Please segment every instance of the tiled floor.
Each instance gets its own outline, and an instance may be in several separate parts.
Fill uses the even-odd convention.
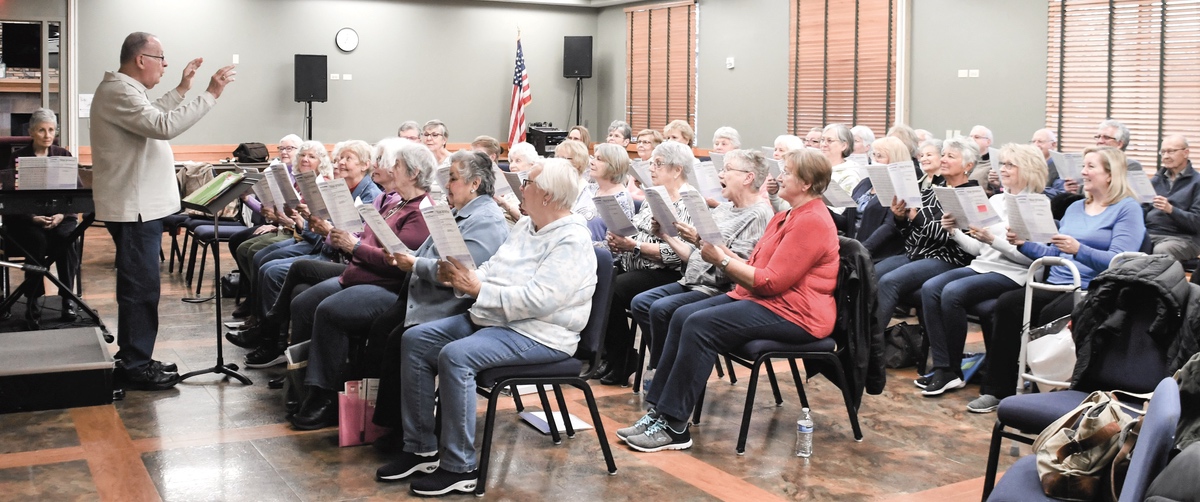
[[[923,398],[911,384],[914,370],[891,370],[884,394],[864,397],[860,415],[865,440],[854,442],[841,397],[834,386],[819,376],[806,385],[816,421],[814,457],[805,460],[793,456],[794,425],[800,409],[786,366],[779,366],[784,405],[776,408],[765,380],[758,395],[745,456],[734,452],[748,374],[742,371],[737,385],[711,378],[701,424],[693,428],[694,448],[681,452],[634,454],[610,434],[640,417],[641,400],[627,388],[594,385],[618,468],[616,475],[607,475],[594,433],[586,430],[557,446],[515,417],[511,402],[502,402],[486,496],[498,500],[978,500],[993,416],[966,413],[964,405],[978,393],[976,385],[936,399]],[[374,481],[374,469],[388,460],[370,447],[338,448],[336,429],[297,433],[285,424],[280,392],[268,389],[265,382],[278,371],[249,371],[251,387],[207,375],[191,379],[173,390],[155,393],[133,392],[111,406],[0,415],[0,500],[250,500],[371,500],[409,497],[406,483],[384,484]],[[179,302],[187,293],[180,274],[169,274],[163,265],[162,329],[156,351],[157,359],[177,362],[182,372],[207,367],[214,363],[213,305]],[[116,330],[111,241],[100,227],[89,231],[84,268],[86,301],[100,312],[111,330]],[[577,415],[587,415],[581,392],[568,390],[568,404]],[[239,362],[246,351],[226,345],[227,361]],[[968,348],[981,345],[975,332]],[[231,312],[233,303],[227,300],[222,311]],[[223,269],[233,268],[226,257]],[[1013,460],[1004,456],[1002,468]]]

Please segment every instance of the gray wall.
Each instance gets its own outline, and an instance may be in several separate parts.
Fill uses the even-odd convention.
[[[329,81],[329,103],[314,103],[314,138],[329,143],[351,138],[373,141],[394,133],[401,120],[439,118],[448,124],[452,142],[467,142],[479,134],[507,137],[516,30],[519,24],[534,97],[527,113],[530,121],[550,121],[563,126],[573,107],[574,82],[561,77],[563,35],[595,35],[595,10],[464,1],[304,0],[110,0],[80,2],[80,90],[92,93],[105,71],[116,70],[120,43],[129,32],[143,30],[157,34],[162,41],[169,66],[162,83],[150,92],[152,98],[176,85],[185,63],[198,56],[206,60],[194,83],[192,95],[202,91],[213,71],[239,53],[238,77],[209,116],[175,140],[175,144],[237,143],[247,141],[273,142],[287,133],[302,133],[303,105],[293,101],[293,54],[328,54],[329,73],[353,74],[353,81]],[[342,55],[334,46],[334,34],[342,27],[353,27],[362,39],[358,50]],[[596,87],[585,85],[583,116],[590,121],[596,117]],[[83,144],[88,144],[87,119],[81,121]]]
[[[992,129],[997,145],[1009,142],[1027,142],[1034,131],[1045,124],[1045,96],[1047,40],[1047,0],[912,0],[910,114],[910,123],[942,137],[947,129],[960,130],[965,136],[973,125],[982,124]],[[958,69],[979,69],[979,78],[958,78]]]

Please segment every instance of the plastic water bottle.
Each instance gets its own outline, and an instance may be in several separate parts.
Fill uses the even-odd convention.
[[[809,408],[802,408],[802,416],[797,422],[796,456],[806,458],[812,456],[812,439],[814,427]]]
[[[655,369],[648,369],[643,370],[642,387],[643,395],[647,395],[652,383],[655,373]]]

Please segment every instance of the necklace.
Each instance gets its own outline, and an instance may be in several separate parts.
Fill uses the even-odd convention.
[[[405,206],[408,202],[408,200],[401,198],[400,203],[389,209],[387,213],[382,216],[385,220],[393,215]]]

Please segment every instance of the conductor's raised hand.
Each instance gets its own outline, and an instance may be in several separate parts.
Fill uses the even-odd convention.
[[[183,71],[180,83],[177,87],[178,92],[182,95],[186,94],[191,88],[193,79],[197,71],[202,64],[204,58],[197,58],[190,61],[185,67]]]
[[[219,98],[225,87],[229,83],[234,81],[237,73],[235,69],[235,65],[229,65],[219,69],[211,78],[207,91],[215,98]]]

